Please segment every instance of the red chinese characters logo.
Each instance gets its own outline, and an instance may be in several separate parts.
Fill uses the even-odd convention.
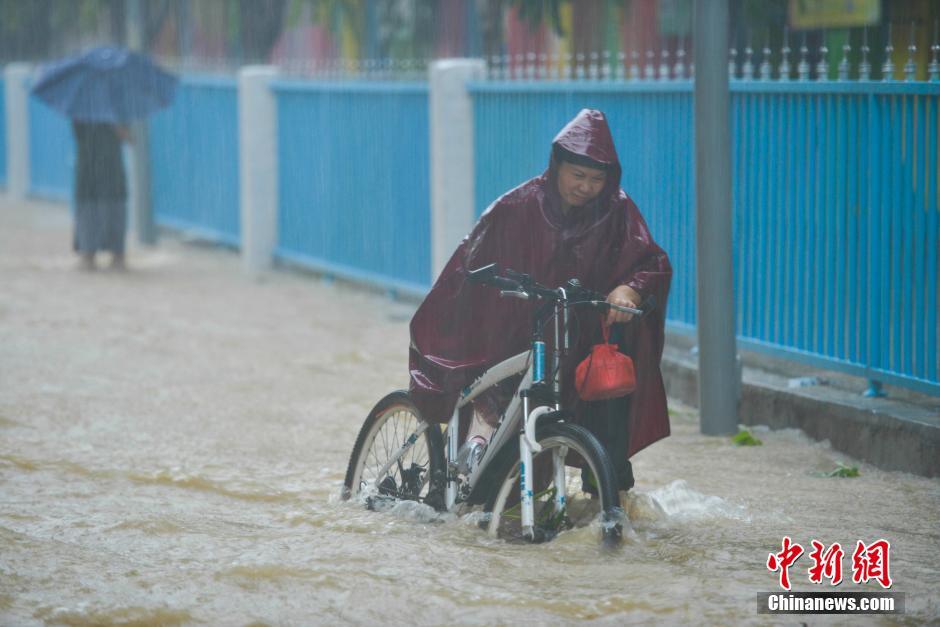
[[[862,541],[858,541],[857,545],[852,557],[853,569],[853,582],[858,583],[864,583],[872,579],[876,580],[883,588],[890,588],[892,584],[889,569],[889,561],[890,543],[882,538],[866,546]]]
[[[829,579],[831,586],[838,586],[842,581],[842,562],[844,551],[839,543],[832,544],[827,550],[823,551],[826,546],[814,539],[811,542],[814,550],[808,555],[813,561],[813,566],[808,569],[809,578],[812,583],[821,584],[824,578]]]
[[[859,539],[852,555],[852,581],[857,584],[863,584],[875,579],[885,590],[893,585],[890,573],[890,544],[887,540],[879,539],[867,545]],[[843,559],[846,555],[841,545],[837,542],[828,547],[820,541],[812,539],[812,551],[807,554],[813,563],[807,571],[810,583],[823,584],[825,579],[833,586],[839,586],[843,580]],[[769,571],[779,573],[779,586],[786,590],[791,590],[791,582],[788,569],[795,564],[804,553],[803,547],[798,543],[793,542],[789,536],[783,536],[781,552],[769,554],[766,564]]]
[[[767,567],[771,572],[780,571],[780,586],[787,590],[791,589],[788,570],[791,565],[803,554],[803,546],[792,542],[789,536],[784,536],[782,544],[782,551],[776,554],[772,553],[768,555]]]

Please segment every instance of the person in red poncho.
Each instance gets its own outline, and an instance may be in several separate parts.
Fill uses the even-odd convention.
[[[609,302],[635,308],[652,296],[657,308],[625,327],[619,341],[621,350],[634,358],[637,386],[633,395],[610,401],[589,402],[578,399],[573,384],[574,368],[602,338],[598,313],[576,312],[571,352],[562,374],[563,403],[574,410],[578,422],[591,430],[608,449],[620,476],[621,490],[634,485],[629,456],[670,433],[660,362],[664,339],[664,316],[672,270],[667,254],[655,243],[636,205],[620,188],[621,168],[606,119],[601,111],[584,109],[560,131],[554,140],[548,170],[501,196],[484,212],[470,234],[463,239],[411,321],[410,394],[425,420],[444,423],[450,419],[460,391],[490,366],[529,348],[532,302],[500,298],[497,290],[466,281],[467,272],[491,263],[530,275],[542,285],[558,286],[575,277],[587,288],[606,294]],[[470,436],[485,441],[509,399],[482,396],[474,405],[479,418],[470,426]],[[627,322],[629,314],[610,312],[607,323]]]

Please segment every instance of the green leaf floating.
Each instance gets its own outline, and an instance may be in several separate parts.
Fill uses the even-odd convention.
[[[760,446],[763,444],[761,440],[752,435],[748,430],[740,430],[736,435],[732,437],[732,443],[738,446]]]
[[[850,478],[859,477],[860,474],[857,466],[849,466],[841,462],[837,462],[837,468],[825,475],[828,477]]]

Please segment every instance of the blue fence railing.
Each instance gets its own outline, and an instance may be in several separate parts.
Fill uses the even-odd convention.
[[[736,81],[732,83],[732,131],[737,329],[742,346],[933,393],[940,392],[937,340],[938,254],[940,243],[937,143],[940,136],[940,83],[763,83]],[[607,112],[623,166],[623,188],[636,200],[654,235],[672,258],[675,274],[667,315],[673,330],[690,332],[695,326],[695,237],[694,168],[691,83],[574,84],[481,82],[470,85],[475,109],[477,210],[481,210],[505,190],[545,169],[553,135],[582,107],[596,107]]]
[[[69,120],[60,113],[47,106],[34,96],[30,96],[28,105],[29,125],[29,193],[34,196],[57,200],[70,200],[72,191],[75,156],[74,140]]]
[[[281,81],[274,83],[278,114],[279,212],[277,256],[334,274],[417,292],[426,291],[430,284],[429,127],[427,86],[423,83],[334,83]]]
[[[7,164],[6,111],[6,104],[5,81],[0,75],[0,186],[7,186]]]
[[[161,225],[185,230],[216,241],[237,245],[240,238],[237,95],[236,79],[189,75],[182,79],[171,107],[154,115],[149,124],[151,171],[151,193],[155,221]]]

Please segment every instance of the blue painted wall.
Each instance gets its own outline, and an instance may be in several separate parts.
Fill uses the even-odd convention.
[[[31,95],[28,106],[29,112],[30,173],[29,192],[32,196],[58,200],[70,200],[72,192],[75,157],[75,146],[69,120]]]
[[[240,237],[238,157],[237,98],[236,81],[232,78],[217,78],[205,76],[187,76],[181,81],[173,105],[150,118],[151,195],[155,219],[158,224],[183,229],[220,242],[237,245]]]
[[[430,286],[429,130],[427,85],[423,84],[383,83],[327,83],[282,81],[275,84],[278,118],[279,182],[279,209],[278,256],[336,274],[417,292]]]

